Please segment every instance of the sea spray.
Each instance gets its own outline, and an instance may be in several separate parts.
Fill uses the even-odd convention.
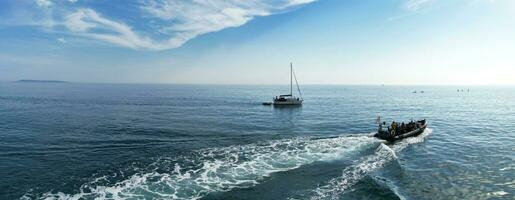
[[[364,178],[369,173],[381,168],[390,161],[398,158],[396,154],[411,144],[423,142],[425,137],[429,135],[432,131],[431,129],[426,129],[422,134],[416,137],[408,138],[402,141],[396,143],[390,147],[383,143],[375,150],[374,154],[365,157],[361,159],[353,165],[344,169],[342,176],[330,180],[327,184],[323,185],[307,193],[312,193],[312,197],[310,199],[314,200],[323,199],[339,199],[339,196],[348,191],[350,187],[351,187]]]
[[[163,157],[151,165],[155,168],[150,172],[137,173],[126,179],[110,185],[100,185],[93,183],[89,183],[82,186],[79,193],[73,194],[67,194],[60,192],[47,192],[41,197],[47,199],[78,199],[111,198],[115,199],[130,198],[160,198],[183,199],[199,199],[210,193],[227,191],[236,188],[251,187],[257,184],[272,173],[291,170],[307,164],[319,161],[330,161],[340,159],[348,154],[373,145],[377,145],[380,141],[368,136],[341,136],[329,138],[320,138],[302,137],[244,145],[238,145],[226,147],[204,149],[181,156],[168,158]],[[370,167],[366,164],[361,167],[365,170]],[[366,163],[374,164],[375,160]]]

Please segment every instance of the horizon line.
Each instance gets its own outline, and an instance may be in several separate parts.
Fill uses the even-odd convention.
[[[52,81],[58,81],[57,84],[109,84],[132,85],[220,85],[220,86],[224,85],[257,86],[275,86],[290,85],[283,83],[183,83],[175,82],[177,83],[169,82],[100,82],[91,82],[75,81],[71,81],[56,79],[57,80],[52,79]],[[418,83],[396,83],[392,84],[384,83],[380,84],[376,83],[309,83],[305,84],[301,84],[299,85],[312,86],[322,85],[333,86],[392,86],[515,86],[515,83],[504,83],[494,84],[490,83],[484,84],[450,84]],[[17,80],[0,80],[0,82],[21,83],[27,84],[28,83],[46,83],[46,79],[21,79]],[[30,80],[43,81],[41,82],[20,82],[23,80]]]

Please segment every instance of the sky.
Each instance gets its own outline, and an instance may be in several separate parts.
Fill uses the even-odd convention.
[[[24,79],[62,80],[76,82],[127,83],[229,84],[289,84],[289,62],[293,63],[300,84],[368,84],[420,85],[515,85],[515,1],[511,0],[266,0],[9,0],[1,0],[0,5],[0,81],[12,81]]]

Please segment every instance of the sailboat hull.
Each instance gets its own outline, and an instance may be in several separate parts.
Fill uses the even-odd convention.
[[[274,100],[273,105],[302,105],[303,100],[291,99],[288,99],[284,100]]]

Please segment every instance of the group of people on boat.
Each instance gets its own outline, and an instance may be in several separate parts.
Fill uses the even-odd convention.
[[[412,120],[408,123],[403,123],[405,122],[400,123],[400,124],[394,121],[392,123],[388,128],[388,133],[393,136],[407,133],[419,128],[423,125],[421,124]]]
[[[399,123],[395,121],[392,122],[390,126],[388,126],[387,131],[383,131],[383,125],[386,125],[386,122],[380,122],[380,118],[378,118],[379,127],[378,128],[378,133],[381,133],[386,134],[390,137],[395,137],[396,135],[400,135],[411,132],[412,131],[420,128],[424,125],[419,121],[415,121],[411,120],[408,124],[403,122]]]

